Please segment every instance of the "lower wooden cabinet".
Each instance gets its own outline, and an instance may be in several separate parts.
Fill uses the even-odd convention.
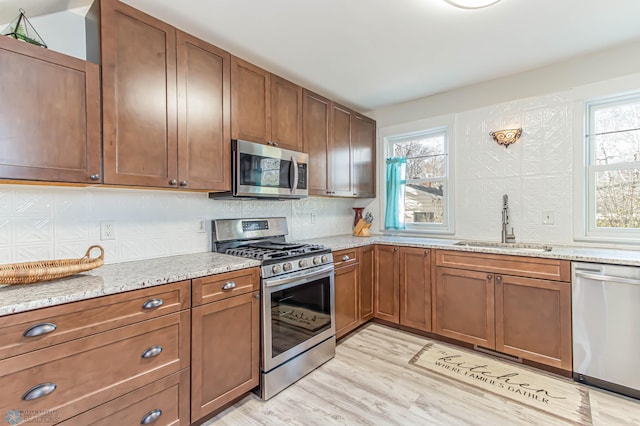
[[[399,248],[394,246],[379,245],[375,247],[376,252],[375,283],[375,317],[384,320],[394,323],[399,323]]]
[[[335,286],[335,310],[336,332],[336,338],[339,338],[356,328],[359,323],[359,311],[358,288],[359,276],[358,272],[359,268],[359,264],[354,264],[336,269],[334,282]]]
[[[463,270],[439,267],[436,272],[435,297],[435,317],[434,332],[440,335],[462,341],[493,349],[495,345],[493,275],[483,272]]]
[[[191,420],[196,420],[218,409],[227,403],[256,387],[259,383],[260,308],[259,299],[259,292],[251,292],[192,308],[191,405]]]
[[[189,412],[190,408],[189,400],[190,394],[190,370],[187,368],[136,390],[60,423],[64,426],[83,426],[88,425],[101,426],[149,424],[176,425],[185,426],[190,424]]]
[[[496,275],[495,280],[495,290],[496,350],[502,352],[566,370],[572,370],[571,289],[570,282],[559,282],[502,275]]]
[[[375,247],[372,245],[359,248],[359,288],[360,292],[359,301],[359,308],[360,322],[363,323],[373,318],[374,316],[374,295],[375,261]]]
[[[399,282],[400,300],[399,306],[400,310],[400,324],[405,326],[424,331],[431,331],[431,289],[431,249],[401,247],[399,256],[400,266],[399,270],[400,278]]]

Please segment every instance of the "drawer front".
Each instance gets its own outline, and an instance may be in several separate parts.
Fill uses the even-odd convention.
[[[335,268],[346,266],[353,264],[357,264],[359,260],[358,257],[358,250],[354,248],[355,249],[349,249],[337,251],[333,253],[334,263]]]
[[[11,409],[32,412],[55,411],[60,420],[66,419],[189,366],[189,345],[190,311],[183,311],[62,344],[0,361],[0,381],[3,385],[0,389],[0,413]],[[33,399],[25,397],[29,392]]]
[[[190,308],[190,281],[185,281],[107,296],[6,316],[0,318],[0,359],[3,359],[94,334],[186,309]]]
[[[190,425],[189,406],[189,397],[190,369],[185,369],[134,391],[107,403],[90,410],[61,423],[64,426],[83,426],[87,425],[98,426],[129,425],[143,424],[144,419],[148,421],[157,418],[154,422],[147,424],[162,425]]]
[[[544,279],[559,281],[570,281],[570,262],[563,260],[518,256],[495,254],[474,253],[454,251],[436,250],[436,265],[445,267],[478,271],[484,271],[508,275]]]
[[[259,268],[252,268],[196,279],[193,280],[192,293],[193,306],[204,304],[234,296],[259,290],[260,286],[260,273]]]

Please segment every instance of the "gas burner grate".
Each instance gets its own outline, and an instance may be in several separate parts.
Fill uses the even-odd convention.
[[[287,249],[265,248],[265,246],[249,244],[250,245],[241,246],[234,248],[227,249],[224,253],[231,255],[262,260],[285,258],[293,257],[301,255],[308,254],[325,250],[325,246],[308,244],[304,245],[291,245],[292,248]]]

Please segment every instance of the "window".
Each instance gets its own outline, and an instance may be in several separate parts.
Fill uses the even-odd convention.
[[[450,198],[448,137],[447,128],[443,127],[414,133],[394,136],[387,138],[388,157],[406,157],[406,181],[404,206],[400,206],[404,209],[403,219],[408,230],[444,232],[450,232]]]
[[[586,186],[587,190],[586,203],[587,235],[614,239],[635,238],[640,237],[640,94],[637,95],[602,99],[587,103],[586,148]]]

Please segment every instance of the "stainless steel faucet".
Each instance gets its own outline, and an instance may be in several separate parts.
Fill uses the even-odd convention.
[[[509,216],[508,195],[504,193],[503,197],[502,220],[502,226],[501,243],[515,243],[515,236],[513,227],[512,226],[511,233],[507,233],[507,226],[509,223]]]

